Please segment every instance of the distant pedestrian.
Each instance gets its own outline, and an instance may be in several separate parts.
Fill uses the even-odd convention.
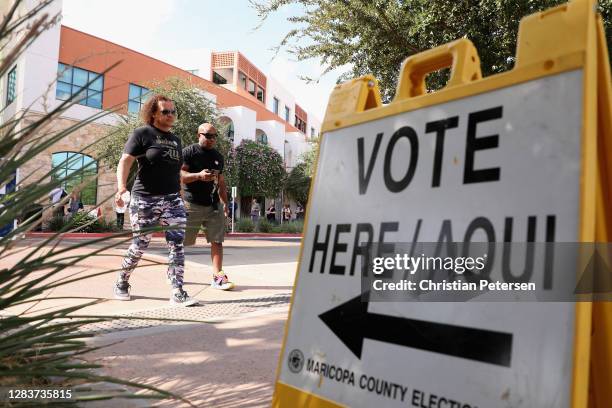
[[[252,200],[250,213],[253,223],[257,224],[260,214],[261,208],[259,204],[255,198]]]
[[[70,195],[70,197],[68,207],[68,214],[70,218],[75,217],[78,212],[81,209],[83,209],[83,205],[81,201],[79,196],[76,191],[72,191]]]
[[[233,199],[229,208],[229,218],[231,219],[235,217],[236,216],[236,212],[238,209],[238,205],[236,201],[234,200]]]
[[[235,218],[237,215],[238,205],[236,201],[232,200],[229,207],[229,214],[227,220],[227,227],[228,231],[231,231],[233,223],[235,222]]]
[[[272,203],[268,208],[266,211],[266,217],[268,221],[274,223],[276,220],[276,212],[274,203]]]
[[[125,191],[121,196],[123,205],[118,205],[115,203],[116,222],[119,230],[124,230],[124,222],[126,209],[128,208],[131,199],[129,191]]]
[[[181,170],[181,179],[184,185],[184,196],[187,213],[187,228],[185,240],[185,246],[195,245],[198,231],[202,225],[205,229],[207,242],[211,245],[211,260],[213,272],[211,287],[215,289],[226,290],[232,289],[234,285],[222,269],[224,236],[225,232],[225,221],[229,214],[229,210],[225,180],[222,173],[224,169],[224,158],[215,147],[218,134],[214,126],[209,123],[204,123],[198,127],[198,143],[186,147],[183,151],[184,163]]]
[[[127,191],[126,184],[129,171],[135,160],[138,164],[137,174],[132,190],[130,206],[130,221],[133,234],[133,239],[124,259],[114,290],[115,297],[120,300],[130,300],[130,291],[129,278],[150,243],[152,232],[142,233],[142,230],[159,225],[172,228],[165,230],[165,236],[169,251],[167,275],[171,283],[172,289],[170,304],[188,306],[197,303],[196,299],[190,298],[183,288],[184,262],[184,243],[186,216],[183,200],[180,195],[180,171],[183,159],[181,140],[170,131],[176,119],[176,109],[173,101],[163,95],[151,95],[140,110],[144,120],[147,125],[136,129],[130,134],[117,168],[117,176],[118,190],[115,196],[116,206],[123,205],[122,195]]]
[[[304,210],[301,204],[298,204],[296,210],[296,220],[302,220],[304,216]]]
[[[282,210],[282,218],[284,222],[288,222],[291,220],[292,212],[289,206],[289,204],[285,204]]]
[[[49,193],[49,197],[52,207],[54,216],[65,216],[65,203],[60,202],[67,196],[67,192],[61,186],[55,188]]]

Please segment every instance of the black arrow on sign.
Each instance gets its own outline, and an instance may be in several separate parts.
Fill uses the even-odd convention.
[[[363,302],[360,295],[318,316],[340,340],[350,349],[357,358],[361,359],[363,344],[365,338],[407,347],[429,351],[502,366],[510,367],[513,335],[509,333],[432,322],[373,313],[367,313],[368,302]]]

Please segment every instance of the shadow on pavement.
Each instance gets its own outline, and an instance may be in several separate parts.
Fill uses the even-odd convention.
[[[287,311],[264,315],[254,315],[213,325],[207,324],[186,326],[155,333],[145,330],[133,334],[119,343],[93,353],[90,357],[105,365],[104,373],[162,388],[184,396],[197,406],[225,408],[236,407],[270,407],[276,370]],[[187,405],[178,401],[169,400],[157,401],[151,400],[144,403],[120,401],[121,406],[129,407],[146,406],[169,407],[182,407]],[[103,338],[97,341],[103,344],[117,340]]]

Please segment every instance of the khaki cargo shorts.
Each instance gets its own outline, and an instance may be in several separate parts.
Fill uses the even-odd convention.
[[[223,204],[219,203],[217,212],[213,211],[212,206],[205,206],[185,201],[185,207],[187,214],[187,225],[184,243],[185,246],[191,246],[195,244],[197,234],[201,226],[204,227],[207,242],[221,243],[224,241],[225,227],[225,216],[223,210]]]

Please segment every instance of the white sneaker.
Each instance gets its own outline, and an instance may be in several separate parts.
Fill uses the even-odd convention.
[[[232,282],[230,282],[227,276],[223,271],[219,271],[219,273],[213,275],[213,277],[211,285],[212,288],[220,290],[230,290],[234,288],[235,284]]]
[[[114,286],[114,295],[115,299],[124,301],[128,301],[131,299],[130,294],[130,289],[131,287],[128,282],[116,282]]]
[[[198,300],[189,296],[183,289],[179,289],[178,291],[172,294],[169,301],[171,305],[180,306],[186,307],[198,304],[199,302]]]

